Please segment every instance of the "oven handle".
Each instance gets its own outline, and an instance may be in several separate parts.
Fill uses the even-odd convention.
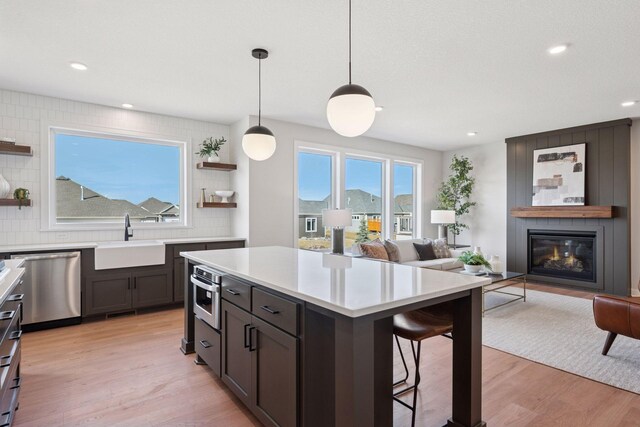
[[[208,291],[218,293],[219,291],[219,285],[210,285],[197,279],[193,274],[191,277],[191,282],[197,286]]]

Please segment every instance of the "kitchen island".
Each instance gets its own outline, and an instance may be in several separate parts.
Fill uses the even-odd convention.
[[[189,275],[195,265],[204,265],[222,273],[222,325],[221,329],[222,379],[266,425],[341,426],[391,426],[393,422],[392,378],[393,372],[393,315],[447,301],[454,301],[453,382],[452,413],[448,426],[482,426],[481,411],[481,308],[482,286],[490,283],[487,279],[364,259],[353,258],[282,247],[250,248],[180,253],[189,261],[184,274]],[[193,290],[190,285],[185,291],[185,333],[182,344],[183,351],[194,346]],[[253,354],[250,365],[252,377],[239,381],[227,372],[244,355],[228,352],[235,344]],[[291,370],[272,387],[265,383],[265,358],[276,364],[286,358]],[[296,397],[288,408],[282,409],[280,402],[268,403],[277,389],[284,400],[288,394]],[[280,353],[276,353],[271,341],[278,333],[284,337],[279,342]],[[240,337],[230,336],[234,322],[244,327],[235,328]],[[263,345],[265,354],[275,351],[268,357],[259,358]],[[260,395],[261,390],[271,390],[266,394]],[[243,381],[250,385],[238,387]]]

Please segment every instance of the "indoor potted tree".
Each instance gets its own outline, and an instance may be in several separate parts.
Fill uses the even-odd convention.
[[[207,157],[207,161],[211,163],[216,163],[220,162],[218,152],[227,140],[223,137],[214,139],[213,137],[209,137],[203,141],[200,145],[200,150],[195,153],[201,157]]]
[[[475,183],[475,179],[470,175],[473,169],[473,165],[470,159],[464,156],[460,156],[454,155],[449,168],[453,173],[441,185],[436,196],[439,210],[454,210],[456,222],[452,224],[447,225],[448,230],[453,234],[453,242],[455,248],[455,238],[464,230],[470,227],[461,221],[462,217],[470,212],[470,209],[477,204],[470,199]]]
[[[485,259],[483,255],[470,251],[464,251],[458,259],[464,264],[465,271],[472,274],[478,274],[483,266],[487,271],[491,271],[491,266],[487,260]]]

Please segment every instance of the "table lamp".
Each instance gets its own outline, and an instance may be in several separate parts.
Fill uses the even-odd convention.
[[[339,254],[344,254],[344,227],[352,225],[352,209],[322,209],[322,219],[324,227],[331,227],[332,243],[332,253]]]
[[[445,239],[445,241],[448,245],[447,227],[445,226],[448,224],[452,224],[456,222],[455,214],[455,210],[431,210],[431,224],[438,224],[438,239]]]

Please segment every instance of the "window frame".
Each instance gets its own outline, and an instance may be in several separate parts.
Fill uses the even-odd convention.
[[[316,217],[309,217],[305,218],[305,233],[316,233],[317,231],[317,222],[318,218]],[[311,228],[310,229],[309,224],[313,224]]]
[[[293,187],[294,201],[293,205],[294,219],[293,247],[298,247],[299,223],[297,219],[299,214],[298,191],[298,153],[305,152],[332,156],[332,207],[342,208],[345,206],[346,194],[345,182],[346,174],[346,158],[352,158],[382,162],[382,215],[384,219],[382,226],[382,237],[389,240],[392,236],[394,228],[394,194],[393,189],[394,165],[399,164],[413,166],[414,170],[413,177],[414,205],[413,231],[412,237],[421,236],[424,218],[422,208],[423,193],[422,172],[425,162],[420,159],[398,156],[370,151],[356,150],[342,147],[299,140],[294,140],[294,172]]]
[[[43,153],[41,160],[41,187],[42,191],[41,218],[41,231],[80,231],[103,230],[117,230],[122,228],[124,223],[112,222],[90,222],[58,223],[56,218],[55,151],[55,137],[59,134],[90,137],[90,138],[113,139],[123,141],[157,145],[174,146],[179,148],[180,158],[179,157],[180,222],[157,222],[151,223],[141,222],[134,225],[136,229],[179,229],[192,228],[191,194],[188,190],[191,180],[191,171],[188,165],[188,141],[174,138],[170,136],[145,133],[131,130],[107,128],[84,125],[80,126],[74,125],[46,123],[42,125]]]

